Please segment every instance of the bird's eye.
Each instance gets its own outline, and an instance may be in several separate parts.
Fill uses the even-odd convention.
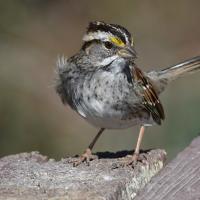
[[[107,41],[108,42],[104,42],[104,46],[108,49],[110,49],[114,46],[113,45],[112,43]]]

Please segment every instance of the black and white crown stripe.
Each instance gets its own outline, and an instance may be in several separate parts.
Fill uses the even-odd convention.
[[[93,22],[90,22],[89,27],[88,25],[87,33],[84,35],[83,40],[84,41],[90,41],[95,39],[98,40],[107,41],[110,36],[118,37],[120,39],[126,44],[131,43],[132,41],[131,34],[123,27],[119,25],[113,24],[107,24],[103,22],[97,21]]]

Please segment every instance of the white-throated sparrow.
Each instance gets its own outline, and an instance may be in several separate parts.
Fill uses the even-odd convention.
[[[141,142],[144,132],[145,127],[154,124],[160,124],[165,117],[163,107],[158,96],[165,88],[169,82],[186,73],[200,70],[200,56],[193,58],[181,63],[160,71],[152,71],[146,74],[140,70],[135,63],[136,55],[134,48],[133,40],[130,33],[122,26],[96,21],[98,22],[91,22],[83,39],[83,46],[77,54],[68,59],[62,58],[58,59],[58,76],[56,90],[60,96],[63,103],[68,105],[90,123],[101,129],[85,152],[75,164],[76,165],[84,161],[89,161],[91,155],[91,151],[96,141],[105,129],[116,129],[127,128],[136,125],[140,125],[141,127],[134,155],[128,164],[130,164],[137,159]]]

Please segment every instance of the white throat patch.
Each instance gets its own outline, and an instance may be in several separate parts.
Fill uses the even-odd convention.
[[[97,62],[97,66],[105,66],[109,64],[113,61],[118,57],[120,56],[117,55],[113,55],[113,56],[106,58],[102,61],[101,62]]]

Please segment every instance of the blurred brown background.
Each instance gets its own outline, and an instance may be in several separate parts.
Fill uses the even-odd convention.
[[[87,0],[83,1],[71,0],[9,0],[0,2],[0,130],[0,156],[26,151],[37,150],[44,154],[57,159],[69,155],[81,153],[95,135],[97,130],[82,119],[68,107],[62,105],[54,90],[54,72],[57,56],[62,54],[69,56],[78,51],[82,43],[81,39],[89,20],[99,20],[124,25],[133,34],[138,54],[137,64],[144,70],[149,70],[155,68],[160,69],[176,63],[193,56],[200,55],[200,1],[196,0],[159,1],[154,0],[150,1],[130,0],[121,1],[113,0],[108,1],[104,0],[98,1]],[[200,113],[200,82],[200,73],[178,80],[171,84],[161,96],[166,112],[166,119],[162,126],[156,126],[148,128],[142,145],[143,149],[154,148],[163,148],[167,150],[169,159],[173,158],[176,154],[189,144],[192,139],[200,133],[199,117]],[[120,130],[106,131],[96,145],[95,151],[112,151],[132,149],[135,145],[138,132],[138,126],[127,130]]]

